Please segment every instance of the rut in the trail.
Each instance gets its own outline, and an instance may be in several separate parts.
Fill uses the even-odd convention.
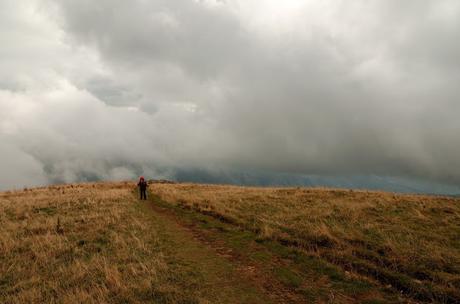
[[[180,268],[180,272],[191,274],[186,280],[190,280],[185,288],[195,288],[199,298],[210,303],[305,303],[305,298],[292,292],[273,278],[270,274],[261,269],[258,264],[246,259],[226,246],[222,240],[215,237],[216,231],[201,229],[177,215],[173,210],[159,206],[156,197],[142,203],[144,208],[150,215],[161,240],[162,250],[171,269]]]

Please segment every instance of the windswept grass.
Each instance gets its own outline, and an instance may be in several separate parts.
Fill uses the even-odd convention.
[[[153,184],[151,191],[162,198],[153,203],[167,205],[178,214],[182,210],[186,216],[173,219],[149,209],[149,203],[138,203],[131,183],[99,183],[48,187],[0,193],[0,303],[211,303],[265,303],[266,291],[241,278],[232,258],[227,259],[222,247],[217,255],[182,226],[181,220],[188,218],[203,235],[214,236],[231,249],[249,251],[245,256],[256,265],[272,264],[277,266],[270,270],[260,267],[261,274],[268,273],[294,293],[301,292],[306,299],[320,303],[326,298],[341,303],[351,303],[361,300],[371,303],[411,302],[460,303],[460,199],[441,197],[330,189],[282,188],[256,188],[212,185],[178,184]],[[399,298],[400,291],[405,297]]]
[[[167,202],[196,210],[252,231],[258,233],[260,241],[274,240],[284,245],[297,248],[339,266],[345,271],[368,278],[418,301],[449,303],[460,303],[460,200],[455,198],[414,195],[399,195],[390,193],[331,189],[285,188],[258,188],[212,185],[180,184],[155,184],[151,190]],[[298,284],[297,279],[284,270],[279,270],[280,275]]]
[[[154,298],[160,303],[175,303],[185,299],[193,303],[195,298],[182,295],[180,288],[174,281],[158,245],[157,233],[134,207],[137,202],[132,193],[132,185],[125,183],[93,184],[58,186],[38,189],[0,193],[0,303],[134,303],[147,302]]]

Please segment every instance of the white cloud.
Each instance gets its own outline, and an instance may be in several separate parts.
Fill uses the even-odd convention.
[[[28,154],[20,150],[15,146],[7,143],[1,136],[0,139],[0,167],[2,171],[0,175],[0,190],[15,189],[19,189],[23,187],[27,187],[47,184],[48,180],[45,173],[42,168],[42,164]]]
[[[451,182],[460,182],[460,146],[456,139],[459,130],[457,91],[460,45],[457,41],[460,6],[454,1],[293,1],[181,1],[177,0],[135,1],[33,1],[3,1],[0,5],[0,35],[3,39],[0,54],[0,138],[26,158],[38,180],[67,181],[97,178],[131,177],[141,172],[163,175],[175,168],[239,168],[322,174],[370,174],[415,177]],[[10,166],[0,174],[5,181],[15,168]],[[1,159],[11,159],[11,152],[0,152]]]

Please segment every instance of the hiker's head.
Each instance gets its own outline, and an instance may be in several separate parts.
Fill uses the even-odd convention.
[[[140,178],[141,181],[144,181],[144,177],[142,175]]]

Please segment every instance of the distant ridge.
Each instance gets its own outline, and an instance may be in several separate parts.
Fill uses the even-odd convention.
[[[418,180],[400,177],[388,177],[373,175],[333,176],[308,175],[272,172],[252,170],[248,171],[238,170],[217,170],[195,169],[178,169],[171,179],[180,182],[189,182],[215,184],[227,184],[251,186],[297,186],[324,187],[387,191],[401,193],[413,193],[456,196],[460,196],[460,187],[456,185],[451,185],[422,180]]]

